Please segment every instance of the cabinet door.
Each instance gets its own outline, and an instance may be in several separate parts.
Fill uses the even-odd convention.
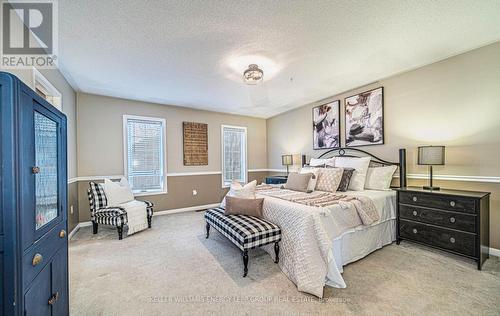
[[[27,248],[56,225],[66,219],[66,191],[65,186],[67,181],[65,172],[66,164],[66,157],[63,148],[63,119],[52,106],[45,102],[38,102],[31,94],[23,93],[21,97],[22,102],[21,109],[21,116],[19,133],[20,137],[20,158],[21,192],[22,196],[21,207],[21,214],[23,249]]]
[[[25,295],[24,300],[24,314],[27,316],[65,316],[69,315],[68,306],[67,269],[67,248],[63,247],[53,258],[51,262],[46,265],[32,283]]]

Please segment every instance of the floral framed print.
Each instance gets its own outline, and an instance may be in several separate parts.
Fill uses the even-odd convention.
[[[364,92],[345,98],[345,127],[346,147],[352,147],[384,144],[384,122],[383,99],[383,86],[375,89]]]
[[[331,149],[340,147],[340,99],[332,102],[314,107],[312,115],[313,119],[313,149],[317,150],[322,149]]]

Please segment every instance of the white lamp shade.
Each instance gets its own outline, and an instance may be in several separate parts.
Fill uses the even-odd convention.
[[[418,165],[445,165],[445,146],[422,146],[418,148]]]

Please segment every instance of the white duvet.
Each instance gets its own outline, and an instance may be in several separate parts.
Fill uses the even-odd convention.
[[[341,264],[336,263],[333,253],[332,244],[334,239],[349,231],[362,226],[362,222],[354,206],[336,205],[319,208],[291,202],[268,196],[261,196],[265,198],[263,209],[264,218],[280,226],[282,231],[282,240],[280,244],[280,255],[279,266],[289,279],[297,285],[298,290],[312,294],[319,297],[323,297],[323,289],[326,284],[343,289],[346,285],[338,268]],[[346,194],[358,194],[372,198],[375,204],[377,211],[381,213],[383,209],[384,198],[373,198],[373,194],[365,191],[350,192]],[[274,255],[273,246],[268,245],[263,247],[269,254]],[[385,214],[380,214],[381,219],[385,219]],[[388,194],[382,191],[380,197]]]

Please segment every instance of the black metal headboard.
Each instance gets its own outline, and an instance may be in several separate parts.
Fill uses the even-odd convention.
[[[399,172],[400,183],[400,187],[406,187],[407,183],[406,164],[406,149],[399,149],[399,162],[393,162],[387,161],[376,156],[366,151],[355,148],[351,148],[342,147],[338,148],[335,148],[321,154],[318,158],[344,157],[363,157],[359,155],[364,153],[364,157],[371,156],[371,163],[384,166],[393,165],[398,166]]]

